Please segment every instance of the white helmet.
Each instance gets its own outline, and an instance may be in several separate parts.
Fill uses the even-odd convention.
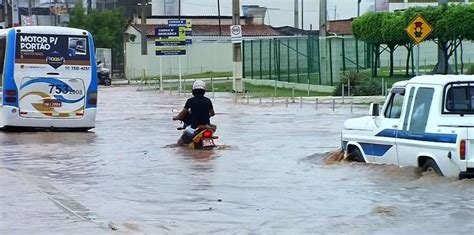
[[[196,80],[193,84],[193,88],[192,88],[193,90],[197,89],[201,89],[205,90],[206,89],[205,82],[201,80]]]

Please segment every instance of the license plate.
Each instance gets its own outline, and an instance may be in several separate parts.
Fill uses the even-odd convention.
[[[205,147],[211,147],[215,146],[213,139],[202,139],[202,146]]]
[[[56,108],[60,107],[62,106],[62,102],[61,101],[53,100],[44,100],[43,102],[43,106],[47,107]]]

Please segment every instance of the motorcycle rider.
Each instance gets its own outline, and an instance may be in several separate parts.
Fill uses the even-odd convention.
[[[191,143],[192,140],[196,134],[197,130],[209,129],[216,130],[216,125],[210,124],[210,117],[213,117],[215,114],[212,103],[210,99],[204,96],[206,91],[205,82],[201,80],[197,80],[193,83],[193,87],[192,91],[193,97],[187,100],[184,107],[179,114],[173,117],[173,120],[180,120],[184,121],[188,125],[180,138],[177,143],[178,146]]]

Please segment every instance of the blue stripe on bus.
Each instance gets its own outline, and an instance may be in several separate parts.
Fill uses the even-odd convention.
[[[97,67],[95,53],[95,49],[92,35],[90,33],[88,34],[89,40],[88,39],[90,55],[91,71],[91,82],[88,88],[87,93],[87,97],[89,97],[89,94],[94,93],[96,94],[95,98],[99,97],[97,96]],[[95,104],[90,104],[87,100],[86,103],[86,109],[89,108],[94,108],[98,106]]]
[[[61,86],[61,87],[63,90],[66,86],[68,90],[72,90],[72,89],[69,85],[62,81],[54,78],[41,77],[36,79],[30,80],[22,84],[20,88],[21,89],[25,88],[25,87],[35,83],[46,83],[57,86]]]
[[[3,91],[9,90],[13,90],[17,91],[17,98],[15,102],[7,102],[5,98],[7,97],[4,91],[3,93],[3,105],[7,106],[11,106],[18,107],[18,89],[15,83],[14,76],[15,49],[16,45],[15,43],[16,39],[16,33],[14,29],[10,29],[8,32],[6,46],[6,51],[3,77],[4,81],[3,87]]]
[[[54,98],[57,100],[63,102],[61,103],[66,103],[70,104],[79,102],[84,99],[84,96],[80,97],[79,99],[73,100],[66,99],[64,96],[60,95],[54,95]]]
[[[381,137],[388,137],[402,139],[406,139],[422,141],[434,142],[447,143],[456,143],[457,135],[455,134],[434,133],[430,133],[414,134],[408,131],[392,129],[385,129],[375,135]]]
[[[368,143],[359,143],[363,150],[366,155],[377,156],[383,156],[393,145],[378,144]]]

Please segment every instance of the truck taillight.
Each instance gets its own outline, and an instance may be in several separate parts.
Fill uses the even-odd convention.
[[[460,147],[459,151],[460,157],[461,160],[465,160],[466,148],[466,142],[465,140],[461,140],[460,143]]]

